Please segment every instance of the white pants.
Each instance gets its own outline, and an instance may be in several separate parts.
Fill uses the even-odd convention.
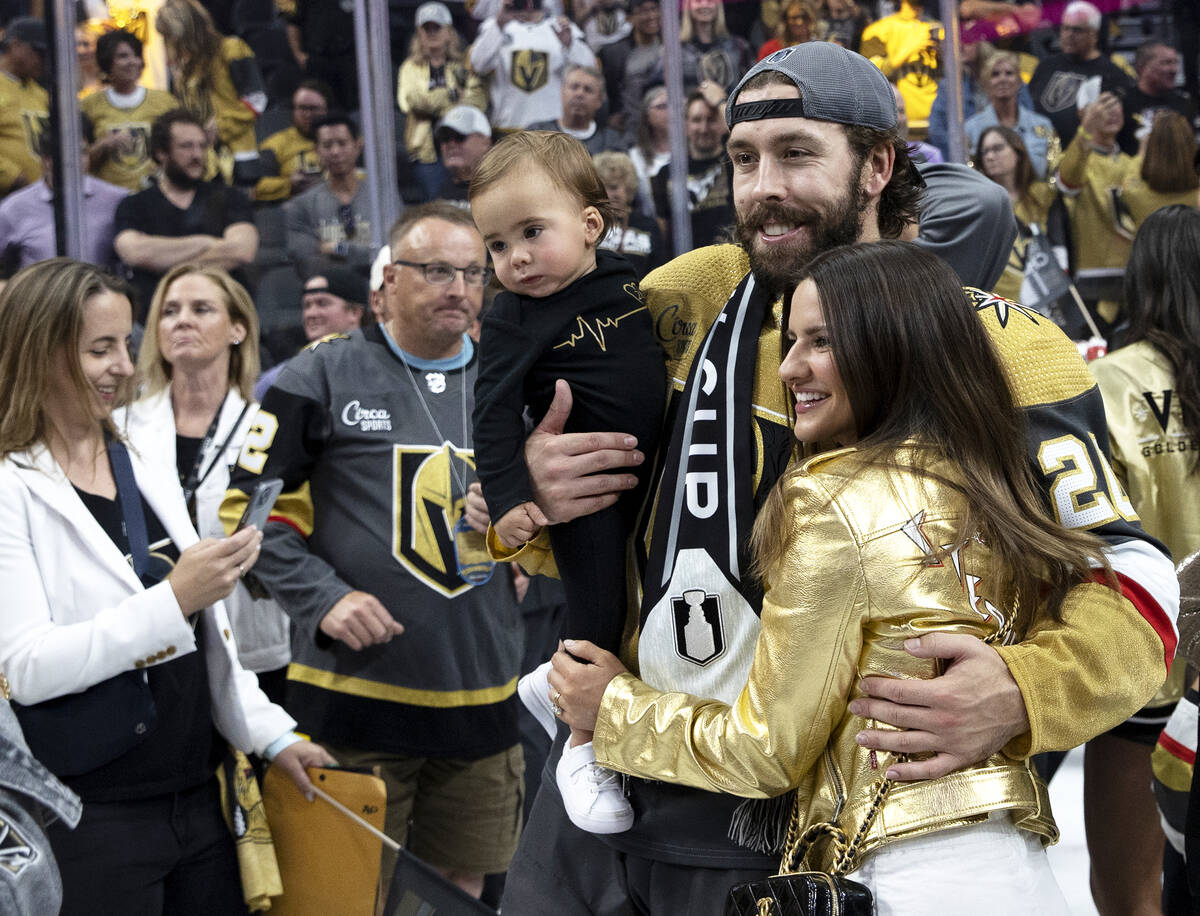
[[[1039,837],[1015,827],[1007,813],[999,813],[982,823],[893,842],[868,855],[858,870],[849,876],[869,887],[874,897],[876,916],[959,916],[1069,916],[1070,910],[1055,879]]]

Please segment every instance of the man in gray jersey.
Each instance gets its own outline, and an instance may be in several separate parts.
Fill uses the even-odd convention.
[[[486,527],[478,500],[468,509],[468,489],[475,476],[470,424],[477,360],[467,330],[476,318],[489,274],[484,247],[468,213],[443,202],[409,209],[390,233],[391,263],[384,269],[387,322],[324,338],[293,358],[267,393],[228,492],[222,516],[235,523],[259,477],[281,477],[285,485],[265,529],[262,557],[254,572],[295,622],[287,704],[306,731],[329,746],[342,764],[381,766],[388,789],[386,832],[477,897],[485,874],[504,871],[515,849],[520,824],[522,763],[514,694],[521,656],[520,617],[507,566],[490,567],[479,536],[463,520]]]

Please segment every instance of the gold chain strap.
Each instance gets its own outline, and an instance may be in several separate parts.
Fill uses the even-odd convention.
[[[799,798],[793,808],[785,841],[785,848],[779,874],[797,873],[799,863],[803,862],[813,842],[822,835],[828,835],[835,852],[835,858],[829,874],[835,877],[847,874],[857,867],[858,853],[894,781],[884,778],[877,783],[874,796],[863,821],[853,839],[848,840],[844,831],[836,824],[825,822],[814,824],[800,833]],[[908,754],[899,754],[896,762],[902,762],[908,759]]]
[[[814,841],[823,834],[829,836],[835,852],[834,863],[828,874],[836,877],[847,874],[856,868],[859,851],[894,782],[886,777],[877,783],[874,797],[860,826],[853,839],[847,840],[846,834],[837,824],[826,822],[816,823],[800,833],[800,820],[799,801],[793,806],[785,839],[785,848],[780,867],[779,874],[796,873]],[[982,640],[988,644],[996,643],[1003,644],[1012,630],[1018,602],[1014,600],[1014,607],[994,633]],[[771,902],[767,897],[758,900],[759,916],[771,916]],[[898,754],[895,762],[903,762],[909,759],[908,754]]]

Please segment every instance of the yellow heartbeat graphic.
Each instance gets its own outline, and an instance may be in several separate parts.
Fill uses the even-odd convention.
[[[577,316],[577,330],[571,333],[569,339],[554,346],[553,349],[568,347],[574,348],[578,342],[588,335],[592,336],[602,351],[606,352],[605,329],[615,327],[626,318],[646,310],[646,306],[642,306],[617,317],[595,319],[594,327],[589,322],[580,316]]]

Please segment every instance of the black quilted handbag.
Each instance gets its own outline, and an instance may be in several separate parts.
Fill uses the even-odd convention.
[[[821,872],[800,872],[791,874],[781,874],[757,881],[737,885],[732,888],[726,906],[726,916],[873,916],[873,900],[869,889],[861,883]]]
[[[873,896],[867,886],[842,876],[857,868],[858,852],[892,784],[891,780],[884,779],[878,784],[873,802],[854,838],[848,842],[844,832],[834,823],[817,823],[800,833],[799,803],[793,807],[779,873],[771,877],[732,886],[727,900],[725,916],[874,916]],[[831,838],[836,854],[830,873],[797,870],[813,841],[823,834]]]

